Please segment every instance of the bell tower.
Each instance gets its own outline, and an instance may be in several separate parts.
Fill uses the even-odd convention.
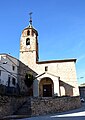
[[[32,25],[32,16],[31,18],[32,13],[28,14],[30,15],[29,26],[26,27],[22,32],[20,40],[20,61],[23,62],[23,63],[31,68],[33,68],[33,67],[36,63],[38,60],[38,33],[34,28]]]

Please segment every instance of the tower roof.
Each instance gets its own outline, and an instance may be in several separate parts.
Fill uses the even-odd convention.
[[[28,27],[27,25],[26,29],[25,27],[23,31],[27,29],[32,29],[34,32],[35,30],[35,32],[38,37],[38,32],[37,31],[34,27],[29,25]]]
[[[38,32],[37,31],[32,25],[32,15],[31,17],[32,13],[31,11],[29,14],[30,15],[29,24],[26,28],[25,27],[23,31],[27,29],[33,29],[33,31],[35,31],[38,37]]]

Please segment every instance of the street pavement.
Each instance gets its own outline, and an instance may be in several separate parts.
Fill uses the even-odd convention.
[[[59,113],[42,116],[34,117],[29,118],[17,119],[15,120],[85,120],[85,103],[82,103],[82,107],[78,109],[73,110],[66,112]],[[13,120],[12,118],[11,120]]]

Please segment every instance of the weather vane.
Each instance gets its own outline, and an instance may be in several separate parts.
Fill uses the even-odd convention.
[[[32,12],[29,13],[30,17],[30,21],[29,19],[30,25],[32,25]]]

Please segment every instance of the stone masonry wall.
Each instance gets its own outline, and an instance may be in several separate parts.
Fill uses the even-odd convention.
[[[45,114],[58,112],[67,111],[73,109],[79,108],[81,105],[81,103],[79,97],[59,97],[57,98],[40,98],[36,99],[38,98],[32,99],[31,100],[31,108],[32,112],[31,110],[32,116],[40,115],[44,115]]]
[[[12,115],[12,114],[16,113],[16,112],[25,102],[30,101],[30,105],[28,104],[25,105],[29,106],[28,108],[30,108],[30,116],[44,115],[46,114],[60,112],[67,111],[73,109],[79,108],[81,105],[80,98],[78,97],[64,97],[48,98],[30,98],[26,96],[27,97],[22,96],[24,97],[7,96],[0,96],[0,119],[6,116]]]
[[[7,96],[0,96],[0,118],[1,118],[5,116],[12,115],[15,111],[16,113],[16,111],[27,99],[27,97],[21,97]]]

